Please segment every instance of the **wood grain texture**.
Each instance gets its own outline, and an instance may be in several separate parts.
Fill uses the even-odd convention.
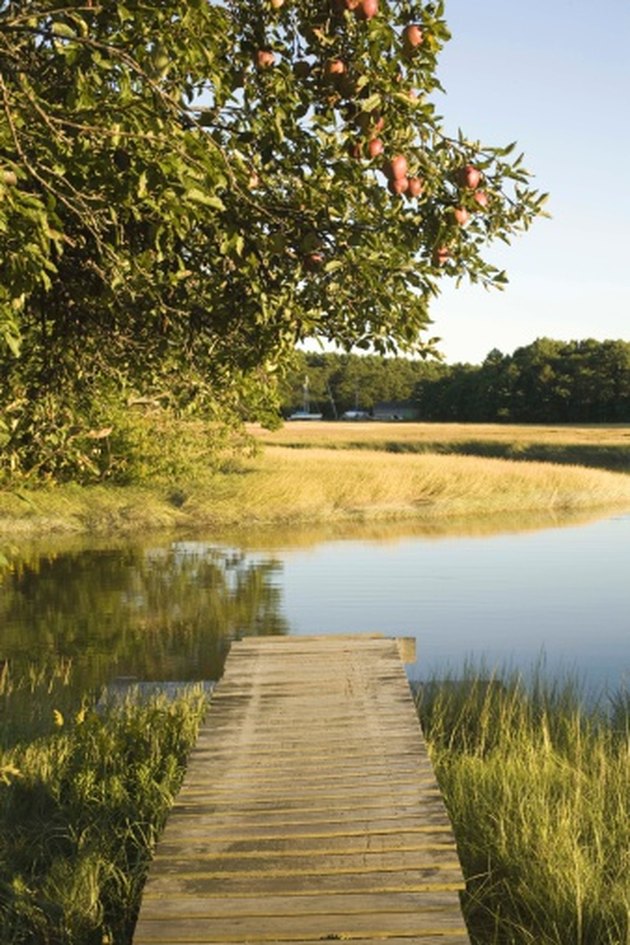
[[[152,863],[133,940],[134,945],[239,945],[265,943],[300,945],[321,941],[349,940],[356,945],[465,945],[469,942],[457,895],[464,886],[450,823],[432,770],[395,640],[371,637],[254,638],[234,644],[189,764],[186,776]]]

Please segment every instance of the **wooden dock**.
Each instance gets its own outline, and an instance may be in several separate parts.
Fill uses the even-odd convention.
[[[396,641],[381,637],[254,637],[232,645],[223,678],[216,688],[182,787],[151,865],[134,938],[134,945],[301,943],[342,940],[359,945],[466,945],[468,938],[457,893],[464,885],[450,825],[427,753]]]

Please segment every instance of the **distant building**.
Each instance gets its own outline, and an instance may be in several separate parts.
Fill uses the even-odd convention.
[[[374,420],[389,421],[403,421],[418,420],[420,417],[420,412],[417,406],[408,402],[392,402],[381,402],[374,405],[372,415]]]

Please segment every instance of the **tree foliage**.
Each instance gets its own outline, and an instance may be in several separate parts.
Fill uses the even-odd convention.
[[[52,0],[0,1],[0,377],[4,413],[3,454],[13,468],[86,476],[107,474],[106,451],[94,446],[99,433],[111,427],[110,410],[128,399],[151,396],[172,409],[213,411],[222,418],[242,415],[243,401],[264,417],[277,370],[298,341],[313,336],[378,352],[430,351],[428,306],[444,275],[500,286],[506,277],[483,259],[484,246],[527,227],[543,203],[512,147],[485,147],[463,135],[448,137],[435,110],[436,58],[448,36],[442,1],[384,0],[345,4],[340,0],[165,0],[161,2],[94,0],[61,4]],[[396,186],[388,161],[402,154],[409,167]],[[392,192],[413,176],[422,192],[412,199]],[[403,34],[410,22],[421,26],[421,42],[413,47]],[[473,185],[462,176],[469,165],[482,175]]]

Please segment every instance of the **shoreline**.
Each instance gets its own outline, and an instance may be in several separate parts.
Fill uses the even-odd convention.
[[[232,461],[230,472],[209,472],[194,481],[156,482],[139,485],[86,485],[64,484],[33,488],[22,486],[0,488],[0,542],[78,535],[96,537],[131,536],[160,531],[187,531],[270,530],[274,528],[396,523],[436,525],[447,522],[537,514],[551,519],[578,514],[597,516],[630,509],[630,477],[622,473],[571,465],[420,452],[390,452],[374,449],[272,446],[254,458]]]

